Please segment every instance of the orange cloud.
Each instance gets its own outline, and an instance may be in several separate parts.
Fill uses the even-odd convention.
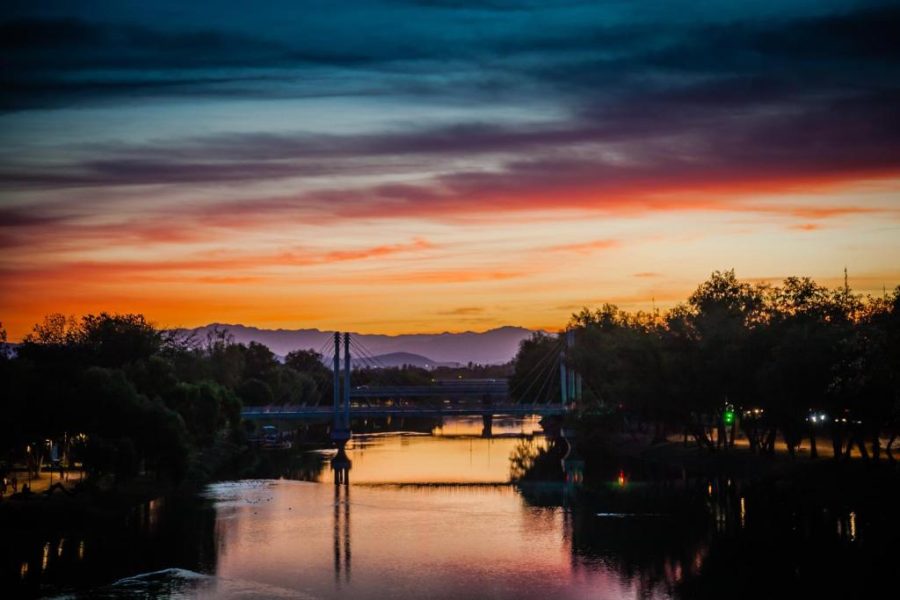
[[[442,315],[451,316],[462,316],[477,315],[483,313],[485,309],[482,307],[459,307],[454,309],[444,311],[440,311],[436,314]]]
[[[384,245],[353,250],[332,251],[325,254],[323,258],[323,262],[337,262],[355,260],[360,260],[391,255],[393,254],[432,249],[436,247],[426,240],[418,238],[409,244],[400,244]]]
[[[377,275],[376,280],[403,283],[452,284],[489,281],[500,281],[518,278],[527,276],[527,272],[521,271],[451,269],[449,270],[421,271],[415,272]]]
[[[791,229],[802,231],[812,231],[821,229],[822,227],[821,225],[813,223],[802,223],[800,224],[795,224],[790,226],[790,230]]]
[[[555,252],[572,252],[580,254],[589,254],[601,250],[605,250],[617,247],[621,244],[617,240],[607,239],[601,239],[588,242],[562,245],[552,247],[548,250]]]
[[[47,312],[83,312],[87,310],[133,310],[147,313],[168,325],[194,319],[197,325],[231,315],[238,321],[291,320],[289,307],[274,309],[303,286],[321,296],[314,304],[305,295],[300,308],[303,315],[325,315],[350,286],[383,299],[376,310],[385,315],[404,306],[413,313],[418,297],[398,297],[392,285],[454,285],[471,296],[457,301],[495,305],[499,298],[484,291],[491,283],[510,282],[503,289],[527,298],[559,289],[563,303],[571,292],[558,286],[554,260],[534,258],[537,252],[588,254],[619,248],[621,236],[553,246],[524,245],[503,261],[488,265],[471,255],[493,256],[491,246],[467,248],[465,258],[456,258],[453,234],[489,225],[515,223],[525,231],[542,232],[558,220],[598,217],[598,223],[640,217],[650,223],[658,215],[702,211],[713,213],[735,212],[806,220],[788,228],[810,232],[822,227],[821,221],[850,216],[861,219],[890,214],[890,207],[854,203],[853,180],[836,176],[782,178],[754,182],[733,180],[621,183],[596,186],[553,183],[514,193],[491,187],[471,187],[471,196],[429,196],[427,202],[379,198],[317,207],[337,214],[327,229],[318,221],[303,224],[302,235],[310,234],[310,246],[278,249],[277,243],[257,242],[270,234],[290,233],[300,219],[303,197],[265,200],[255,213],[252,202],[219,204],[224,213],[206,223],[212,208],[189,206],[172,211],[119,217],[122,223],[100,225],[36,218],[0,227],[0,236],[6,248],[0,267],[5,286],[0,304],[3,320],[14,340]],[[370,220],[377,228],[392,218],[401,222],[406,241],[336,248],[329,232]],[[662,301],[683,299],[689,286],[671,293],[634,293],[620,281],[609,292],[609,299],[636,306],[655,298]],[[807,206],[794,201],[777,204],[752,200],[758,192],[797,191],[821,195],[827,206]],[[528,326],[527,318],[549,323],[550,317],[543,313],[531,316],[523,309],[516,313],[499,312],[493,324],[503,324],[507,318]],[[451,244],[437,243],[417,234],[409,238],[410,223],[444,232]],[[637,270],[642,267],[665,268],[654,263],[627,263],[622,277],[653,278],[659,273]],[[363,274],[349,269],[317,270],[312,267],[372,261]],[[84,257],[112,256],[125,247],[129,258],[106,260]],[[382,264],[393,256],[408,258],[403,264]],[[421,314],[435,315],[441,309],[432,303]],[[157,296],[138,292],[142,289],[159,289]],[[603,298],[606,290],[594,290],[591,297]]]

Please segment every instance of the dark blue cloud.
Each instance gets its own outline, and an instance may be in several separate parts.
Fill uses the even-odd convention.
[[[452,100],[476,107],[486,100],[512,107],[538,99],[561,108],[543,123],[510,124],[471,120],[448,124],[411,124],[376,133],[312,134],[305,132],[218,134],[150,142],[106,144],[77,149],[78,158],[46,165],[10,160],[0,172],[0,183],[8,188],[207,183],[412,171],[431,172],[441,160],[493,155],[495,170],[489,174],[460,170],[423,185],[379,187],[378,196],[462,199],[478,190],[502,195],[535,186],[628,184],[642,180],[666,181],[779,173],[800,176],[896,168],[900,159],[900,6],[868,3],[837,9],[825,3],[792,2],[773,15],[760,9],[730,10],[723,4],[705,12],[678,14],[671,3],[621,3],[610,8],[593,3],[496,2],[361,2],[342,12],[316,3],[251,12],[241,19],[234,4],[203,20],[188,8],[168,21],[108,3],[108,11],[65,13],[64,9],[14,10],[0,28],[0,48],[4,56],[2,103],[7,108],[95,104],[136,97],[284,97],[328,94]],[[584,148],[616,144],[629,159],[625,165]]]
[[[797,81],[809,86],[846,85],[883,86],[887,77],[896,76],[900,54],[900,7],[889,5],[829,12],[792,10],[789,2],[777,18],[761,18],[753,12],[731,14],[716,4],[708,13],[689,11],[695,18],[678,17],[654,2],[604,6],[592,3],[525,3],[499,2],[357,2],[343,12],[316,2],[241,12],[239,3],[217,8],[214,14],[177,10],[166,20],[164,9],[127,11],[104,2],[97,11],[82,3],[69,11],[19,8],[0,27],[0,48],[4,52],[2,102],[6,108],[88,101],[130,92],[137,95],[266,96],[383,92],[380,82],[406,94],[476,97],[487,95],[534,95],[591,96],[653,91],[653,85],[693,84],[696,77],[769,79],[779,83]],[[302,84],[314,76],[317,90]],[[348,73],[360,83],[347,86]],[[645,15],[636,8],[646,3]]]

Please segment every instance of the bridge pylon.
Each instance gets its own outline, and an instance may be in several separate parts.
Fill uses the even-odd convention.
[[[345,332],[343,336],[344,364],[343,377],[341,377],[341,345],[342,337],[340,332],[334,332],[333,386],[333,401],[331,439],[342,453],[346,443],[352,436],[350,418],[350,387],[351,367],[350,344],[350,334]]]
[[[560,386],[561,396],[560,401],[563,406],[567,406],[581,401],[583,385],[581,374],[575,369],[572,354],[575,343],[575,331],[572,329],[567,329],[565,333],[565,346],[560,353]]]

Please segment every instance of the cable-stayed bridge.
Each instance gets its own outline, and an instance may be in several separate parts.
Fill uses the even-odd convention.
[[[375,368],[380,367],[376,358],[361,344],[353,342],[349,333],[335,332],[333,352],[325,355],[332,366],[334,391],[331,405],[247,407],[242,410],[243,419],[262,421],[289,421],[293,420],[331,422],[331,439],[340,446],[351,437],[351,423],[354,418],[479,416],[485,417],[485,426],[489,431],[489,420],[494,416],[563,415],[581,398],[581,377],[566,363],[565,350],[572,342],[571,334],[560,336],[557,342],[512,388],[506,379],[435,381],[428,385],[362,385],[354,387],[351,382],[353,360]]]

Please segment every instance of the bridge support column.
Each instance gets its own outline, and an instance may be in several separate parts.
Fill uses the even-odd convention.
[[[567,403],[573,403],[576,399],[576,387],[577,375],[575,370],[571,364],[568,366],[568,375],[567,390],[568,394]],[[574,330],[570,329],[566,333],[566,342],[567,356],[570,363],[573,362],[572,357],[572,351],[574,347]]]
[[[335,331],[334,336],[333,378],[333,411],[334,415],[333,424],[333,429],[336,429],[338,425],[338,418],[340,406],[340,333]]]
[[[572,357],[572,350],[575,344],[575,331],[570,329],[566,331],[566,345],[560,356],[560,374],[561,404],[566,405],[582,401],[583,380],[580,373],[578,373],[574,367],[574,360]]]
[[[350,417],[351,364],[350,345],[350,333],[344,333],[344,388],[343,392],[344,406],[344,428],[349,432],[351,428]]]
[[[340,365],[341,335],[339,331],[334,333],[334,354],[333,377],[334,395],[333,418],[331,434],[331,440],[339,448],[339,456],[343,452],[347,441],[351,438],[349,405],[350,383],[350,371],[349,334],[345,334],[345,373],[343,395],[341,389],[341,372]]]
[[[563,351],[560,355],[560,378],[561,400],[561,404],[564,406],[568,404],[568,397],[567,382],[568,384],[567,369],[565,359],[565,352]]]
[[[486,414],[482,416],[483,420],[483,425],[482,434],[481,434],[483,438],[492,438],[492,434],[493,414]]]

